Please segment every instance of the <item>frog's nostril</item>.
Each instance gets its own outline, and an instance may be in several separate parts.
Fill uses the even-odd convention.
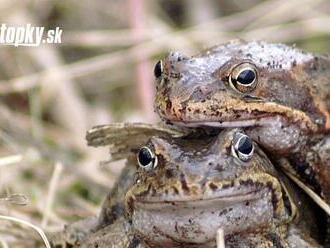
[[[210,184],[209,182],[209,186],[212,191],[216,191],[218,188],[219,187],[215,184],[211,182]]]
[[[171,52],[169,55],[170,60],[174,62],[178,62],[183,61],[189,59],[189,57],[181,53],[176,51],[177,52]]]

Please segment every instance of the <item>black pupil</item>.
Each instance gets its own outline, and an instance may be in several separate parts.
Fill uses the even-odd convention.
[[[146,166],[152,162],[153,160],[152,154],[150,152],[147,148],[141,148],[138,154],[138,158],[139,162],[142,166]]]
[[[239,140],[238,149],[239,152],[246,155],[250,154],[253,148],[251,140],[249,137],[245,136],[246,137],[243,137]]]
[[[255,79],[255,72],[253,70],[247,69],[243,71],[238,75],[237,80],[240,83],[244,85],[247,85],[252,83]]]
[[[158,61],[155,66],[154,69],[154,74],[156,78],[159,78],[162,74],[162,68],[161,61]]]

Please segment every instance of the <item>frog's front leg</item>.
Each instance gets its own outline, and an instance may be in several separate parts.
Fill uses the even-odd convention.
[[[328,204],[330,204],[330,135],[327,135],[319,142],[314,146],[312,147],[312,151],[317,155],[311,158],[311,162],[315,164],[316,165],[312,166],[318,170],[319,179],[322,189],[324,189],[322,193]]]
[[[136,168],[134,163],[136,159],[133,155],[127,158],[126,165],[119,177],[115,185],[112,190],[108,193],[105,199],[102,204],[99,216],[95,216],[75,222],[66,226],[62,232],[55,235],[53,244],[60,247],[67,247],[64,245],[80,245],[85,238],[89,235],[107,226],[112,224],[117,221],[117,219],[124,216],[124,199],[125,195],[129,188],[133,183],[134,177],[136,172]]]
[[[106,248],[112,247],[119,248],[132,248],[130,247],[139,248],[149,248],[146,244],[135,236],[132,228],[130,223],[123,217],[116,220],[116,222],[112,224],[100,229],[96,232],[86,237],[81,246],[83,248],[91,247]]]
[[[314,143],[315,144],[300,151],[292,154],[287,157],[287,159],[281,158],[278,159],[278,164],[286,171],[292,174],[305,184],[324,200],[328,206],[330,203],[330,140],[330,135],[328,135],[323,138]]]
[[[129,188],[133,185],[136,172],[136,165],[135,167],[136,160],[135,156],[131,155],[127,159],[126,165],[119,177],[116,184],[112,189],[107,195],[101,207],[101,211],[98,218],[98,224],[97,229],[102,228],[113,223],[120,217],[124,216],[125,207],[124,204],[125,195]]]
[[[59,233],[54,234],[50,235],[51,239],[52,246],[55,247],[66,247],[77,246],[81,245],[86,236],[93,232],[96,229],[98,221],[97,215],[92,217],[86,218],[65,226],[64,230]]]

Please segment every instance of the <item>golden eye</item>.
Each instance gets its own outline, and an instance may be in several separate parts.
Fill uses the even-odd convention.
[[[152,152],[150,148],[146,146],[145,146],[141,148],[140,149],[137,156],[138,163],[141,168],[147,171],[148,171],[155,168],[157,165],[157,156]]]
[[[254,151],[254,148],[253,143],[250,137],[242,133],[238,132],[234,134],[234,136],[231,148],[233,157],[234,156],[245,162],[251,159],[253,155]]]
[[[232,71],[229,77],[229,83],[231,87],[235,90],[240,92],[241,93],[247,93],[252,91],[256,88],[258,81],[258,76],[256,67],[253,64],[246,62],[236,66]]]

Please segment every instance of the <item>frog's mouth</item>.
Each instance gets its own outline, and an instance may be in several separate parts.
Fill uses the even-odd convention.
[[[232,103],[223,103],[223,105],[207,107],[207,104],[200,104],[196,103],[188,105],[187,106],[184,112],[180,105],[176,104],[170,109],[163,112],[159,112],[160,116],[171,123],[176,125],[195,128],[200,127],[230,128],[239,127],[269,126],[271,127],[275,125],[298,125],[303,130],[310,130],[317,129],[313,120],[307,114],[302,111],[285,106],[272,102],[267,102],[247,103],[236,101]],[[201,108],[204,106],[206,110],[202,111]]]
[[[254,189],[246,190],[238,192],[232,194],[228,194],[224,193],[225,194],[211,196],[207,197],[196,198],[182,197],[182,199],[168,198],[164,197],[163,199],[159,198],[152,198],[136,197],[136,202],[139,206],[144,208],[151,209],[163,208],[166,206],[174,207],[172,206],[192,207],[201,206],[205,204],[217,204],[218,207],[225,207],[236,204],[241,202],[255,200],[260,199],[266,193],[266,189],[258,189]]]
[[[282,197],[283,188],[280,182],[276,178],[269,174],[265,173],[259,173],[261,174],[256,174],[251,177],[243,175],[233,181],[223,182],[220,184],[213,182],[208,183],[197,190],[198,185],[185,186],[184,190],[166,185],[165,188],[159,188],[156,190],[150,185],[144,190],[139,190],[135,191],[134,185],[127,195],[134,198],[133,202],[135,206],[149,209],[156,209],[166,207],[180,206],[185,207],[193,207],[214,204],[220,207],[224,207],[236,204],[242,202],[258,200],[264,197],[268,192],[271,196],[273,205],[274,205],[274,209],[278,209],[279,204],[283,204]],[[172,188],[172,193],[168,190]]]
[[[272,125],[277,118],[275,117],[266,117],[268,118],[264,118],[256,119],[258,118],[241,120],[229,121],[193,121],[189,122],[181,121],[171,121],[173,124],[181,126],[190,127],[201,127],[205,126],[208,127],[227,128],[244,127],[259,126]]]

